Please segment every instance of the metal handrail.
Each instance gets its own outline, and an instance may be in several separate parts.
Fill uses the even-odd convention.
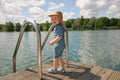
[[[55,26],[51,25],[48,32],[46,37],[41,47],[41,51],[43,49],[46,43],[47,39],[48,39],[51,32],[54,27]]]
[[[38,41],[37,46],[38,60],[38,64],[39,66],[38,71],[39,73],[39,77],[42,78],[42,60],[41,47],[41,34],[39,28],[38,30],[38,25],[34,22],[36,21],[26,21],[22,26],[18,40],[16,46],[13,57],[13,71],[15,74],[16,70],[16,57],[20,44],[22,38],[25,28],[27,25],[28,24],[32,24],[34,27],[36,31],[37,37],[37,43]]]
[[[18,40],[16,46],[13,57],[13,71],[15,74],[16,70],[16,57],[20,44],[22,38],[25,28],[27,25],[28,24],[32,24],[34,27],[36,31],[37,37],[37,43],[38,41],[37,45],[38,59],[38,63],[39,67],[38,70],[40,80],[42,77],[42,49],[43,49],[46,42],[51,32],[54,27],[53,25],[51,26],[44,41],[41,48],[41,34],[39,28],[38,30],[38,25],[34,22],[36,21],[26,21],[22,26]],[[69,53],[68,40],[68,32],[65,26],[66,34],[66,67],[68,67],[68,61]]]
[[[69,37],[68,32],[66,27],[65,26],[66,34],[66,67],[70,66],[69,65]]]

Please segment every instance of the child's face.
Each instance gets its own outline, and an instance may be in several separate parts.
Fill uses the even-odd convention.
[[[60,23],[60,18],[57,16],[51,16],[51,21],[54,26]]]

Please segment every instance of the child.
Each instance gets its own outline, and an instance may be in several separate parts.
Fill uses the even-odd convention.
[[[49,68],[48,71],[48,73],[53,73],[54,74],[59,72],[64,73],[66,72],[64,68],[64,63],[62,59],[63,50],[65,49],[65,45],[64,34],[65,28],[64,30],[65,25],[63,21],[63,16],[61,11],[56,11],[52,13],[53,14],[48,15],[51,19],[52,25],[55,26],[54,29],[54,37],[56,38],[48,43],[51,45],[55,44],[54,52],[53,67],[54,68]],[[58,66],[58,62],[60,64],[60,68],[58,69],[57,70]]]

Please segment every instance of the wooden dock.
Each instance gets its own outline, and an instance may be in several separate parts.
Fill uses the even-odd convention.
[[[67,72],[63,74],[51,74],[47,73],[47,68],[53,67],[52,66],[52,62],[50,62],[52,61],[48,62],[42,65],[43,75],[42,74],[43,80],[120,80],[120,72],[107,69],[94,66],[83,64],[70,61],[69,62],[69,67],[67,68],[66,69]],[[38,66],[33,67],[28,69],[26,69],[22,71],[11,74],[8,75],[4,77],[0,77],[0,80],[39,80],[38,73]]]

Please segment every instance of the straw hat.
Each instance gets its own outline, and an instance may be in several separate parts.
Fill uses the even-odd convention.
[[[63,15],[61,11],[55,11],[47,16],[49,16],[49,17],[53,16],[57,15],[55,16],[61,16],[59,17],[63,18]]]

